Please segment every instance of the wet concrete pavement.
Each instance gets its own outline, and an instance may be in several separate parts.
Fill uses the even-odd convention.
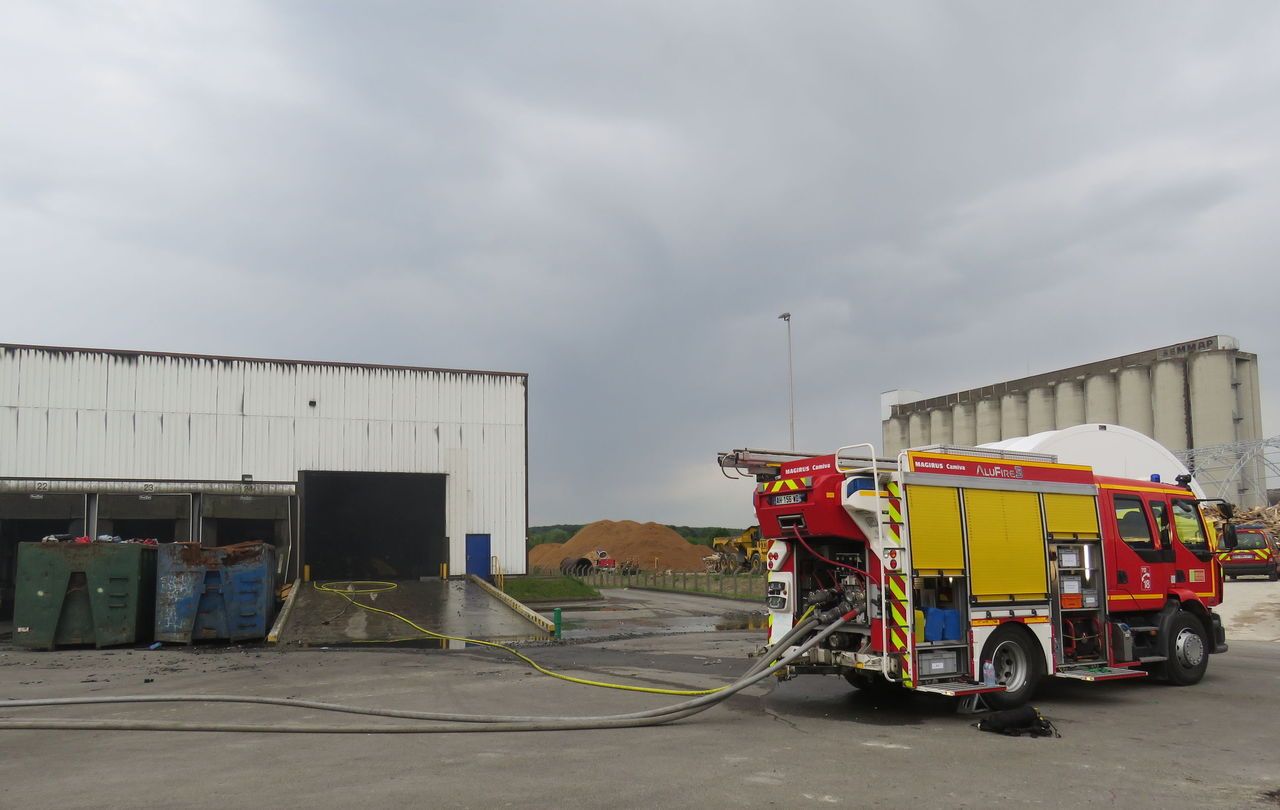
[[[1280,703],[1280,645],[1247,641],[1212,659],[1205,682],[1187,689],[1142,681],[1107,684],[1048,683],[1034,703],[1060,728],[1062,738],[1012,738],[978,732],[945,698],[855,692],[840,677],[803,677],[787,682],[765,681],[702,715],[665,727],[595,731],[431,736],[361,735],[182,734],[161,732],[0,732],[0,805],[27,808],[172,808],[284,803],[306,807],[583,808],[949,807],[1274,808],[1280,784],[1272,755]],[[541,676],[522,663],[493,650],[316,649],[180,648],[36,653],[0,646],[0,697],[18,698],[149,693],[221,693],[300,697],[391,708],[482,713],[607,714],[668,705],[675,698],[588,688]],[[760,632],[679,633],[541,648],[530,652],[543,665],[578,677],[689,689],[721,685],[749,666]],[[240,722],[363,723],[363,719],[263,706],[160,704],[4,710],[2,716]]]
[[[547,639],[548,635],[474,584],[464,580],[450,581],[399,581],[396,588],[368,594],[355,594],[354,598],[375,607],[400,614],[423,627],[445,635],[503,641],[534,641]],[[304,585],[298,594],[290,616],[280,635],[280,644],[310,646],[335,646],[422,638],[413,628],[392,617],[360,609],[341,596],[316,589],[313,584]]]
[[[737,630],[757,630],[763,633],[767,627],[767,613],[760,601],[739,601],[698,595],[623,588],[601,588],[601,599],[562,605],[563,638],[569,641],[580,641],[688,633]],[[541,603],[530,606],[550,618],[554,605]]]

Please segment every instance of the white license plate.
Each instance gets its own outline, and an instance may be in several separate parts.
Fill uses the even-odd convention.
[[[1254,556],[1246,552],[1244,553],[1232,553],[1232,559],[1252,559]]]
[[[773,501],[774,506],[783,505],[795,504],[804,502],[804,493],[794,493],[774,496]]]

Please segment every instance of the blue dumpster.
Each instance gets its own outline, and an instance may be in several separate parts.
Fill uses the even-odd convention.
[[[158,551],[156,585],[155,640],[168,642],[187,643],[202,639],[221,639],[231,641],[265,638],[272,622],[275,604],[275,547],[269,543],[249,542],[223,547],[205,547],[192,543],[174,543],[160,546]]]

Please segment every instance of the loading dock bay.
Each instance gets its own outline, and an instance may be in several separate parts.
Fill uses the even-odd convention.
[[[302,527],[300,543],[302,563],[310,568],[314,579],[364,579],[409,580],[440,575],[442,564],[448,561],[448,539],[445,532],[445,474],[301,471],[299,475],[301,499]]]
[[[447,581],[436,580],[400,581],[395,589],[358,598],[379,608],[400,614],[421,626],[444,635],[504,642],[546,640],[549,635],[466,578]],[[438,642],[424,638],[411,627],[392,617],[360,609],[343,597],[316,589],[313,583],[300,583],[297,595],[278,637],[280,645],[325,646],[362,645],[393,640],[418,641],[438,647]]]

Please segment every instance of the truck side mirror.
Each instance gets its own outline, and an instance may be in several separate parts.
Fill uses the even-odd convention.
[[[1225,549],[1230,550],[1235,549],[1238,545],[1238,540],[1236,528],[1233,524],[1224,524],[1223,531],[1222,544]]]
[[[1234,517],[1234,505],[1224,500],[1219,506],[1219,510],[1228,521]]]

